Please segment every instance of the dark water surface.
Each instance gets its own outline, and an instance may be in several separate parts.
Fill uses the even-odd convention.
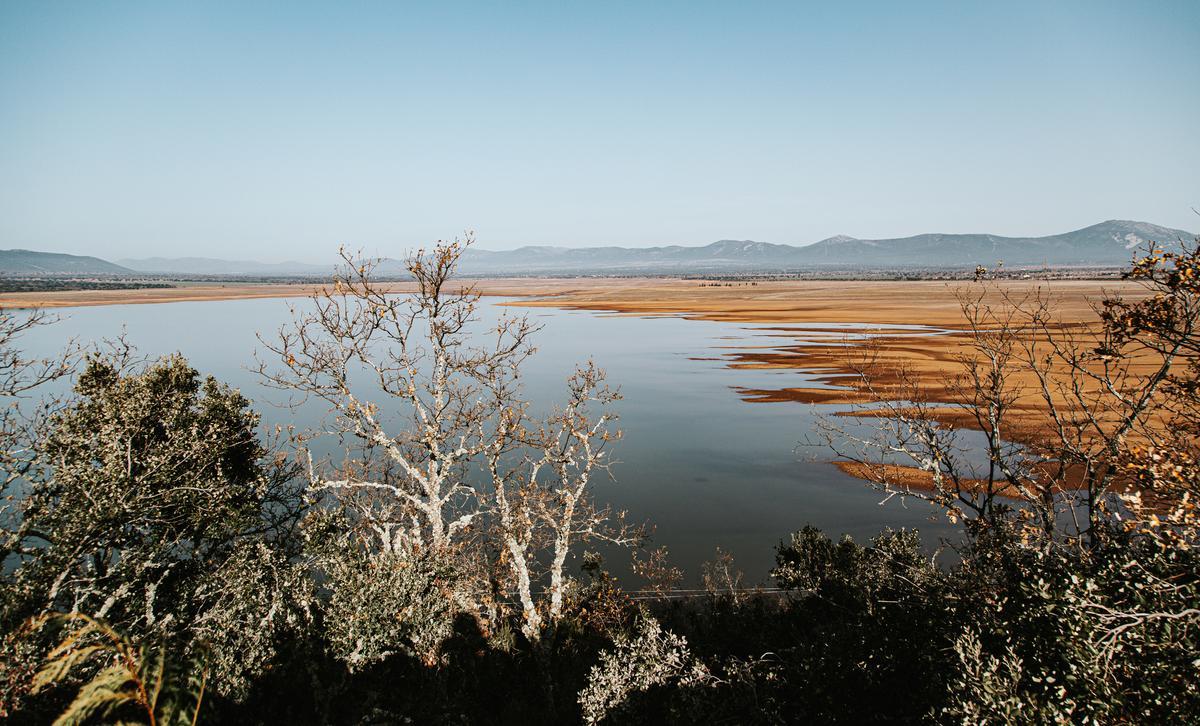
[[[894,499],[881,507],[882,494],[828,464],[829,454],[820,447],[797,445],[815,437],[814,416],[834,409],[797,403],[747,403],[738,396],[738,387],[765,389],[814,385],[811,376],[799,371],[730,368],[722,356],[747,348],[789,345],[795,338],[780,334],[779,326],[724,323],[669,317],[632,317],[539,308],[528,314],[545,328],[536,337],[538,352],[525,366],[527,396],[542,407],[563,399],[564,383],[576,363],[591,357],[625,396],[616,406],[624,438],[613,448],[615,482],[599,481],[595,493],[600,501],[628,511],[630,519],[654,524],[653,544],[669,546],[672,562],[695,578],[701,562],[712,559],[716,546],[730,552],[751,583],[764,580],[773,560],[773,546],[801,525],[814,524],[832,536],[847,533],[864,540],[885,527],[919,528],[930,546],[955,531],[926,505]],[[180,352],[197,368],[243,390],[263,414],[265,425],[292,422],[302,427],[316,424],[321,412],[281,409],[286,394],[264,388],[251,368],[262,346],[255,334],[271,335],[289,320],[288,300],[265,299],[73,308],[60,311],[61,322],[30,334],[23,343],[28,353],[51,354],[72,336],[85,343],[126,332],[129,340],[148,356]],[[482,312],[484,325],[506,309],[487,297]]]

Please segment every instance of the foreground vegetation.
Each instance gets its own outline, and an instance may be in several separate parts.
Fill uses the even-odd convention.
[[[521,397],[521,368],[537,330],[524,318],[506,318],[483,339],[471,328],[477,297],[448,285],[462,247],[450,243],[408,261],[420,292],[396,298],[375,287],[370,263],[347,259],[346,271],[267,346],[273,356],[259,367],[267,383],[324,402],[331,415],[321,430],[265,438],[248,400],[175,357],[146,362],[121,345],[42,362],[21,356],[18,338],[41,318],[0,320],[0,389],[14,401],[56,378],[71,377],[74,392],[60,400],[5,409],[0,435],[10,510],[4,514],[0,713],[13,723],[407,723],[548,723],[1185,722],[1200,714],[1200,584],[1197,558],[1200,416],[1200,255],[1152,253],[1129,272],[1154,293],[1142,301],[1109,300],[1092,336],[1039,338],[1029,354],[1065,356],[1076,365],[1039,367],[1060,434],[1036,445],[1013,446],[1004,425],[1021,394],[1003,373],[1020,362],[1016,318],[975,318],[977,347],[964,363],[962,408],[975,415],[988,443],[983,475],[965,472],[960,444],[917,395],[879,413],[882,436],[854,452],[888,491],[930,499],[964,522],[964,542],[940,564],[923,551],[916,532],[888,532],[862,544],[802,528],[779,545],[771,589],[746,588],[733,563],[721,557],[703,569],[703,591],[679,597],[680,576],[661,551],[641,552],[642,533],[591,500],[592,481],[606,472],[608,448],[620,438],[613,411],[619,395],[589,363],[567,380],[561,406],[540,418]],[[600,542],[633,548],[642,583],[623,588],[589,549]],[[935,482],[931,490],[908,489],[885,476],[895,456],[909,456]]]

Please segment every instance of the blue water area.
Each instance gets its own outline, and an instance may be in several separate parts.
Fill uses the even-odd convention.
[[[616,407],[624,436],[614,447],[613,481],[597,481],[595,498],[653,527],[653,545],[667,545],[673,562],[693,578],[718,547],[732,554],[749,581],[763,581],[773,562],[775,544],[802,525],[814,524],[833,536],[847,534],[865,540],[886,527],[919,528],[930,547],[956,536],[956,530],[926,504],[895,498],[882,505],[883,495],[830,465],[831,453],[816,442],[816,416],[832,413],[833,408],[792,402],[750,403],[739,397],[739,388],[766,389],[820,385],[811,375],[795,370],[731,368],[726,357],[738,351],[793,346],[798,338],[839,344],[839,336],[867,333],[844,326],[801,325],[795,327],[702,321],[666,316],[644,317],[539,308],[530,310],[502,305],[503,299],[486,298],[480,311],[482,331],[501,314],[527,314],[543,327],[534,340],[539,352],[525,364],[526,395],[542,410],[563,398],[565,380],[577,363],[592,358],[624,395]],[[324,411],[314,403],[295,411],[286,407],[287,394],[265,387],[254,369],[256,356],[273,365],[258,336],[272,337],[291,320],[289,306],[305,307],[306,301],[260,299],[62,309],[58,323],[34,331],[22,341],[28,354],[50,355],[72,338],[87,343],[124,334],[146,356],[180,352],[200,370],[241,389],[263,414],[265,426],[291,423],[301,427],[317,425]]]

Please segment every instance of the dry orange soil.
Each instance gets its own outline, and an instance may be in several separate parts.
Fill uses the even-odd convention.
[[[688,318],[729,322],[774,323],[772,331],[783,341],[779,345],[730,353],[731,367],[803,369],[816,375],[827,388],[743,389],[745,400],[759,402],[796,401],[823,403],[862,403],[871,399],[850,374],[864,355],[862,343],[813,324],[842,324],[871,327],[876,367],[884,372],[912,371],[933,400],[945,399],[952,376],[960,371],[959,358],[967,352],[970,341],[958,294],[970,290],[972,282],[840,282],[826,281],[770,282],[738,287],[700,287],[697,282],[676,280],[636,280],[607,285],[586,284],[516,301],[512,305],[584,309],[642,315],[678,314]],[[1005,295],[1014,300],[1040,291],[1052,300],[1056,318],[1061,325],[1081,328],[1097,321],[1093,306],[1108,293],[1136,297],[1142,289],[1129,283],[1081,281],[1039,281],[992,283],[986,301],[1001,307]],[[898,328],[907,325],[926,326],[935,330],[915,331]],[[845,333],[864,332],[847,327]]]
[[[844,282],[820,281],[760,283],[754,286],[704,287],[693,281],[646,280],[603,287],[585,286],[511,304],[525,306],[548,306],[645,315],[677,314],[695,319],[776,324],[772,331],[784,342],[771,347],[739,350],[725,356],[733,368],[780,368],[804,370],[815,375],[822,387],[740,390],[745,401],[766,403],[787,401],[836,404],[865,404],[846,415],[875,416],[880,395],[896,394],[903,374],[905,386],[919,385],[922,399],[934,404],[962,400],[963,359],[973,356],[971,340],[959,296],[982,289],[969,282]],[[1082,336],[1096,327],[1096,306],[1107,294],[1135,298],[1145,294],[1142,287],[1127,282],[1070,281],[991,282],[984,302],[1003,310],[1007,300],[1018,300],[1037,294],[1051,301],[1056,326]],[[1016,363],[1009,372],[1009,383],[1019,394],[1007,420],[1008,438],[1027,443],[1044,439],[1052,426],[1034,372]],[[887,466],[887,472],[870,471],[860,463],[838,462],[839,468],[856,477],[876,480],[882,473],[892,482],[911,487],[930,487],[932,475],[910,467]],[[873,328],[869,352],[864,341],[812,326],[817,323],[864,324]],[[933,407],[933,416],[956,427],[979,428],[971,413],[964,408]],[[874,385],[870,392],[858,372],[869,356]],[[897,328],[906,325],[927,326],[934,330],[916,331]],[[1146,362],[1134,362],[1135,369],[1148,367]],[[863,332],[849,327],[844,333]]]
[[[828,336],[814,336],[811,324],[864,324],[876,328],[876,366],[885,371],[908,370],[922,383],[930,400],[945,400],[969,341],[957,293],[972,283],[935,281],[785,281],[719,286],[702,285],[700,281],[652,278],[582,278],[536,279],[480,279],[469,282],[485,295],[516,297],[513,306],[579,309],[637,315],[677,315],[700,320],[776,324],[780,343],[771,347],[738,350],[726,356],[732,367],[801,369],[817,374],[821,388],[741,389],[744,400],[754,402],[870,403],[870,397],[853,376],[847,376],[863,353],[856,342]],[[161,289],[9,293],[0,295],[0,307],[51,307],[308,296],[319,286],[299,284],[196,284]],[[1017,297],[1040,290],[1052,299],[1057,316],[1063,325],[1087,325],[1097,319],[1093,307],[1107,292],[1136,296],[1142,289],[1123,282],[1067,281],[1012,281],[993,284],[991,301],[999,305],[1001,292]],[[1036,436],[1042,405],[1033,394],[1022,400],[1026,437]],[[897,325],[920,325],[940,329],[936,334],[896,330]],[[399,293],[410,288],[404,283],[390,286]],[[1016,371],[1016,377],[1032,378],[1027,371]],[[972,425],[959,415],[956,425]]]

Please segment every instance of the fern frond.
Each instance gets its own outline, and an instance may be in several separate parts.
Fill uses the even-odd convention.
[[[33,682],[34,693],[67,680],[73,670],[90,660],[100,658],[109,661],[91,679],[80,688],[74,699],[54,723],[58,726],[81,726],[97,716],[112,720],[123,707],[136,708],[144,713],[149,724],[197,724],[206,682],[207,670],[196,660],[176,661],[168,657],[168,648],[164,643],[152,649],[144,645],[138,646],[101,621],[79,613],[42,617],[31,624],[36,629],[53,622],[82,625],[63,634],[60,642],[51,650]]]
[[[74,668],[88,660],[92,655],[108,651],[107,646],[99,645],[90,645],[63,652],[55,649],[39,671],[34,675],[32,692],[36,693],[66,678]]]
[[[111,666],[101,671],[90,681],[81,688],[73,701],[67,708],[54,722],[54,726],[83,726],[91,717],[112,715],[118,708],[130,704],[137,704],[138,700],[137,692],[129,673],[121,666]]]

